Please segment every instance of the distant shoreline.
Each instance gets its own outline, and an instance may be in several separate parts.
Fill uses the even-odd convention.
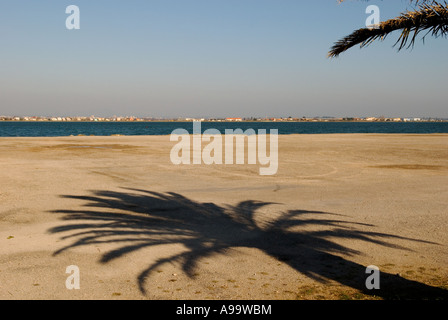
[[[411,122],[414,123],[425,123],[444,122],[448,122],[448,119],[436,119],[432,120],[406,121],[400,120],[402,121],[380,120],[375,121],[363,120],[291,120],[287,121],[261,120],[252,120],[232,121],[204,120],[200,122],[207,123],[308,123],[313,122],[326,123],[330,122],[351,123],[407,123]],[[170,123],[174,122],[183,123],[189,123],[195,121],[187,120],[150,120],[128,121],[100,121],[84,120],[80,121],[74,120],[54,120],[1,120],[0,118],[0,122],[12,122],[16,123],[20,122],[35,123]]]
[[[410,116],[388,117],[383,116],[375,117],[370,116],[358,117],[353,116],[337,117],[330,116],[294,117],[274,117],[270,116],[262,117],[190,117],[165,118],[126,116],[112,116],[104,117],[92,115],[90,116],[18,116],[0,115],[0,121],[17,122],[108,122],[164,122],[162,123],[176,122],[182,123],[189,122],[209,122],[218,123],[222,122],[227,123],[253,123],[258,122],[262,123],[279,122],[283,123],[312,122],[448,122],[448,118],[440,117],[420,117]]]

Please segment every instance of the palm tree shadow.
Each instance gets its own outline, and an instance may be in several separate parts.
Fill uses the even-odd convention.
[[[137,276],[140,292],[146,294],[145,281],[159,266],[177,261],[188,276],[193,277],[198,261],[203,258],[225,253],[228,249],[238,247],[256,248],[273,257],[282,261],[302,274],[322,282],[333,281],[358,290],[366,294],[378,296],[387,299],[448,299],[448,290],[433,287],[381,271],[381,290],[366,290],[366,267],[339,256],[354,256],[361,253],[336,243],[329,239],[354,239],[389,247],[407,250],[388,241],[395,239],[418,241],[422,240],[408,239],[388,234],[356,230],[357,226],[373,226],[332,218],[338,214],[317,211],[291,210],[281,213],[279,217],[261,225],[257,222],[256,215],[257,210],[272,203],[249,200],[233,205],[220,206],[213,203],[203,203],[194,201],[177,193],[163,193],[127,188],[126,192],[94,191],[90,196],[77,196],[65,195],[61,197],[84,201],[85,210],[58,210],[54,212],[62,215],[62,219],[71,223],[52,228],[49,233],[64,233],[63,239],[72,239],[72,243],[59,249],[54,255],[76,247],[105,244],[116,244],[116,248],[108,251],[101,256],[102,264],[124,257],[129,253],[159,245],[183,244],[185,251],[158,260],[150,265]],[[338,266],[337,271],[327,266]]]

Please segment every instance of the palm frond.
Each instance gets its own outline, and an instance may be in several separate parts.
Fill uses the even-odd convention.
[[[395,45],[399,44],[399,51],[407,46],[408,48],[414,46],[417,35],[421,32],[427,30],[427,32],[424,36],[423,39],[429,34],[435,37],[444,36],[448,36],[448,5],[446,1],[442,4],[435,1],[428,3],[428,1],[416,0],[413,2],[420,2],[417,11],[405,11],[399,17],[382,22],[374,28],[362,28],[355,31],[351,34],[336,42],[328,54],[328,57],[333,58],[338,56],[352,47],[356,45],[360,44],[361,48],[369,45],[376,40],[383,40],[391,33],[397,30],[403,30]]]

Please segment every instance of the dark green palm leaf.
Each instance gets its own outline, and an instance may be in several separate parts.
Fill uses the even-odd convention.
[[[402,13],[399,17],[382,22],[374,28],[362,28],[355,31],[351,34],[336,42],[327,55],[332,58],[336,57],[352,47],[359,44],[361,48],[367,46],[376,40],[383,40],[392,32],[398,30],[403,30],[395,45],[399,44],[399,50],[411,47],[415,44],[416,38],[418,34],[423,31],[427,31],[423,38],[430,34],[435,37],[448,35],[448,5],[445,1],[443,5],[435,1],[428,3],[428,1],[413,1],[420,2],[417,11],[409,11]]]

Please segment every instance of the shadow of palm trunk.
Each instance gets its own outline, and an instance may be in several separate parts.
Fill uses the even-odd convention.
[[[373,227],[365,224],[341,220],[340,215],[326,212],[299,210],[291,210],[281,213],[275,218],[261,226],[257,223],[256,214],[257,210],[272,203],[249,200],[241,202],[234,206],[222,206],[212,203],[200,203],[176,193],[160,193],[143,190],[127,189],[127,192],[96,191],[90,196],[64,196],[62,197],[84,201],[89,210],[59,210],[55,213],[62,214],[63,219],[72,223],[50,229],[50,233],[70,233],[62,239],[73,239],[72,243],[58,250],[55,255],[75,247],[116,243],[118,247],[103,254],[100,261],[104,264],[136,251],[149,250],[156,245],[182,244],[186,251],[161,258],[151,264],[137,276],[139,288],[143,294],[147,294],[145,287],[146,279],[159,267],[168,263],[178,263],[187,275],[192,276],[199,260],[218,254],[223,254],[229,249],[239,247],[255,248],[287,264],[298,272],[323,283],[330,281],[358,290],[368,295],[373,295],[388,299],[448,299],[448,291],[405,279],[391,274],[381,273],[381,290],[367,290],[365,283],[366,279],[366,267],[340,256],[354,256],[359,253],[328,239],[352,239],[400,249],[404,249],[385,240],[397,239],[415,241],[421,240],[403,238],[394,235],[356,230],[356,226]],[[315,231],[308,231],[307,226],[317,227]],[[339,219],[328,219],[337,215]]]
[[[299,257],[293,254],[283,253],[279,255],[279,251],[269,246],[261,250],[271,256],[280,260],[296,270],[317,281],[324,284],[329,283],[338,283],[349,288],[357,290],[364,295],[375,296],[383,299],[392,300],[431,300],[448,299],[448,290],[430,286],[422,283],[404,278],[400,276],[381,271],[379,274],[378,289],[368,289],[366,283],[370,274],[366,272],[367,266],[362,265],[355,262],[330,253],[322,252],[318,253],[312,250],[304,250]]]

